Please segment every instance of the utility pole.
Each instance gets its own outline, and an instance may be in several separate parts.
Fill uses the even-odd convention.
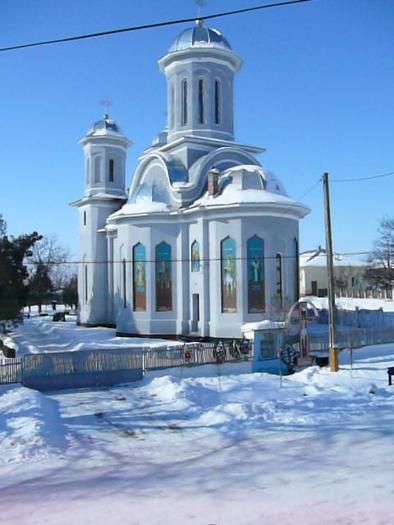
[[[337,372],[339,368],[338,361],[338,352],[335,346],[335,285],[333,261],[332,234],[331,225],[330,199],[329,188],[328,173],[323,173],[323,180],[324,198],[325,220],[326,246],[328,286],[328,300],[329,322],[329,356],[330,368],[332,372]]]

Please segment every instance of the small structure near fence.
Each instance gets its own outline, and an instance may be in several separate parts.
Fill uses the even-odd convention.
[[[254,352],[252,364],[252,371],[257,372],[266,372],[278,374],[286,374],[291,373],[296,363],[295,354],[288,349],[289,345],[285,345],[286,322],[276,322],[267,320],[256,323],[248,323],[243,325],[242,329],[244,336],[253,341]]]

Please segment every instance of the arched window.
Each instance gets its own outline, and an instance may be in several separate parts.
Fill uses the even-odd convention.
[[[87,214],[85,209],[83,212],[83,225],[86,226],[87,222]]]
[[[195,240],[192,244],[191,247],[191,271],[194,272],[199,272],[200,270],[200,250],[198,241]]]
[[[257,313],[264,312],[265,308],[265,283],[264,260],[264,241],[258,236],[255,235],[247,241],[247,263],[248,285],[248,313]]]
[[[199,111],[199,123],[202,124],[204,123],[204,90],[205,92],[204,85],[204,81],[203,79],[199,79],[198,86],[198,91]]]
[[[182,125],[186,125],[188,121],[188,84],[187,80],[183,80],[182,83]]]
[[[88,267],[86,263],[84,266],[84,293],[85,303],[89,302],[88,301]]]
[[[144,245],[138,242],[133,248],[133,257],[132,255],[133,263],[133,311],[146,311],[146,251]]]
[[[236,312],[237,308],[236,283],[236,245],[235,240],[230,237],[226,237],[221,243],[221,287],[222,309],[222,313],[231,313]]]
[[[297,238],[294,238],[293,244],[294,262],[294,274],[295,272],[294,279],[294,301],[298,301],[300,293],[299,290],[300,286],[299,265],[299,247]]]
[[[156,291],[156,311],[172,311],[172,279],[171,246],[164,241],[156,246],[155,253],[155,269]]]
[[[86,177],[86,184],[89,184],[90,182],[90,158],[87,158],[85,163]]]
[[[101,178],[101,160],[100,156],[96,156],[94,160],[94,179],[95,183],[96,183],[100,182]]]
[[[123,307],[126,308],[127,304],[127,299],[126,280],[126,261],[124,258],[122,261],[122,287],[123,303]]]
[[[283,298],[283,279],[282,256],[279,252],[276,255],[276,292],[279,305],[280,306],[282,306]]]
[[[109,182],[114,182],[114,161],[115,160],[111,159],[109,161]]]
[[[170,96],[169,109],[170,113],[169,118],[169,126],[171,130],[174,126],[174,111],[175,95],[175,91],[174,86],[175,85],[171,84],[170,89]]]
[[[219,80],[215,80],[215,88],[214,92],[215,100],[215,124],[220,124],[221,116],[221,87],[220,82]]]

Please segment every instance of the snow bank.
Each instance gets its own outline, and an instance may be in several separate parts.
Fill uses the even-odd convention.
[[[65,432],[59,415],[58,404],[56,400],[50,399],[38,392],[21,387],[3,386],[0,390],[0,439],[1,445],[0,464],[16,463],[41,460],[60,453],[66,448]]]
[[[75,522],[98,525],[193,523],[237,525],[302,525],[390,524],[393,505],[391,459],[394,453],[394,387],[388,387],[386,368],[394,365],[394,344],[354,350],[354,366],[350,371],[348,354],[341,352],[341,370],[337,373],[313,367],[283,379],[283,389],[279,377],[260,373],[223,376],[219,366],[193,368],[194,373],[211,371],[211,377],[147,377],[141,382],[109,388],[43,395],[20,388],[3,388],[0,393],[2,459],[23,463],[9,467],[1,463],[0,522],[36,525],[46,522],[56,525],[64,525]],[[68,449],[57,448],[59,460],[48,455],[55,450],[57,438],[68,441]],[[59,425],[57,405],[60,409],[62,429]],[[39,463],[29,461],[40,457],[46,460]]]

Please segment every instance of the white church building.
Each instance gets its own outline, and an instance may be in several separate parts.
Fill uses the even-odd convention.
[[[125,183],[125,168],[127,149],[130,143],[116,123],[107,115],[93,125],[81,142],[85,157],[85,195],[71,204],[79,209],[80,218],[79,322],[84,325],[114,325],[119,334],[216,338],[240,337],[242,324],[265,319],[275,319],[298,298],[299,275],[298,260],[299,221],[310,211],[306,206],[289,198],[277,177],[265,169],[255,157],[265,149],[236,141],[234,137],[234,107],[233,92],[234,78],[243,62],[220,32],[198,21],[180,34],[158,64],[167,81],[168,122],[166,130],[159,134],[141,156],[127,194]]]

